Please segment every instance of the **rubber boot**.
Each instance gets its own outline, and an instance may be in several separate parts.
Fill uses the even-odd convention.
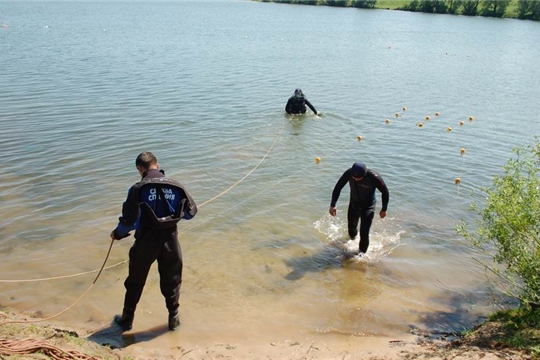
[[[174,313],[169,314],[168,321],[168,327],[170,331],[174,331],[175,329],[179,327],[180,323],[179,316],[178,312]]]
[[[121,328],[123,332],[126,331],[131,330],[134,318],[134,314],[123,311],[122,315],[115,315],[114,320],[115,323]]]

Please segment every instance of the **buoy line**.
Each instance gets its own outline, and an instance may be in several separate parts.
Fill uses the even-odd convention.
[[[113,239],[110,244],[106,257],[100,269],[88,272],[65,276],[51,278],[20,280],[0,280],[0,282],[21,282],[44,281],[62,278],[78,276],[82,274],[86,274],[98,271],[98,274],[92,283],[84,293],[71,305],[55,315],[46,318],[31,320],[13,320],[0,322],[0,326],[11,323],[36,323],[50,320],[59,316],[66,312],[72,308],[83,299],[86,294],[90,291],[97,281],[105,267],[115,240]],[[234,184],[219,194],[199,205],[199,208],[211,202],[224,195],[243,181],[257,169],[262,163],[273,149],[280,137],[284,126],[282,126],[274,141],[263,157],[254,168]],[[128,261],[127,260],[109,267],[108,268],[114,267],[126,262]]]

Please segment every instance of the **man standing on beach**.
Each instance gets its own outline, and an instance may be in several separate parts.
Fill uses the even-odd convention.
[[[380,175],[376,172],[367,168],[365,164],[361,162],[355,162],[352,167],[346,170],[336,184],[333,191],[329,211],[330,215],[335,216],[337,215],[336,205],[342,189],[348,181],[350,188],[350,197],[347,217],[348,225],[348,232],[351,239],[354,239],[358,233],[358,224],[360,220],[360,232],[359,255],[365,254],[369,246],[369,234],[374,216],[376,201],[375,190],[377,189],[381,192],[382,198],[382,208],[379,214],[381,218],[385,218],[389,199],[389,192],[385,183]]]
[[[126,290],[122,315],[116,315],[114,321],[125,331],[132,329],[136,307],[141,297],[149,270],[153,262],[157,259],[160,278],[160,287],[168,312],[168,330],[174,330],[180,325],[179,314],[179,299],[183,265],[181,250],[177,235],[177,223],[182,219],[192,219],[197,212],[196,204],[180,182],[165,177],[164,171],[159,169],[157,158],[150,152],[143,152],[136,157],[135,165],[142,179],[131,187],[122,208],[122,215],[119,219],[118,226],[110,233],[111,239],[119,240],[130,235],[130,231],[135,230],[135,241],[129,252],[129,273],[124,283]]]

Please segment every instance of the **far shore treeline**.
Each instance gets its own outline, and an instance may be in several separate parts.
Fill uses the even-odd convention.
[[[514,18],[539,21],[540,19],[540,0],[257,0],[264,2],[270,2],[292,4],[346,7],[350,7],[372,9],[393,9],[407,11],[446,14],[454,14],[458,15]]]

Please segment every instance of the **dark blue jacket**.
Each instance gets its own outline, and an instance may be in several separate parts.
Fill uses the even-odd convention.
[[[191,219],[197,212],[197,208],[195,202],[187,192],[181,183],[175,180],[166,178],[162,171],[155,169],[150,169],[144,174],[143,178],[129,189],[127,197],[122,207],[122,215],[119,219],[119,223],[115,231],[115,238],[119,239],[130,235],[129,232],[136,229],[135,238],[139,239],[140,228],[155,229],[172,228],[176,229],[176,224],[182,219]]]

